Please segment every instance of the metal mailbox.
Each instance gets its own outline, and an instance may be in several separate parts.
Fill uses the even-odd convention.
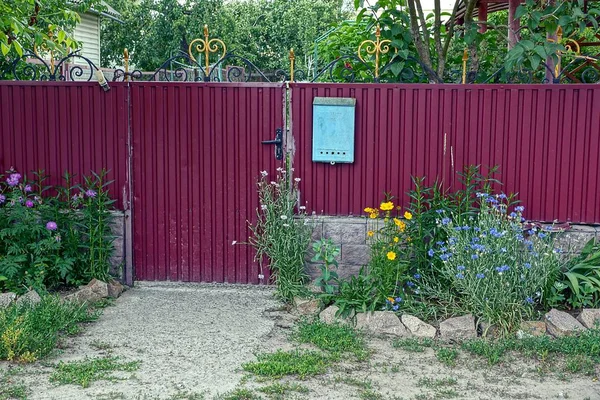
[[[346,163],[354,163],[355,106],[356,104],[356,98],[339,98],[315,97],[313,100],[313,134],[312,157],[313,162]]]

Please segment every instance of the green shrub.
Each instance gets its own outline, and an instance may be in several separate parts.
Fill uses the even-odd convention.
[[[427,252],[436,266],[418,271],[421,277],[416,288],[427,301],[445,304],[454,309],[472,313],[490,323],[499,326],[506,332],[518,327],[523,316],[531,316],[535,305],[546,305],[551,286],[558,275],[561,264],[558,250],[554,248],[552,236],[547,232],[534,228],[527,230],[521,220],[524,207],[518,206],[511,210],[504,195],[490,195],[479,192],[480,212],[463,225],[457,223],[454,215],[440,214],[440,224],[449,239],[433,244]]]
[[[292,170],[288,171],[279,167],[274,181],[269,181],[267,171],[263,171],[258,182],[258,190],[260,207],[257,211],[257,219],[256,223],[249,225],[252,233],[248,243],[256,249],[256,260],[260,263],[262,272],[263,262],[268,261],[273,279],[277,286],[278,297],[286,301],[292,301],[294,296],[306,291],[303,286],[308,281],[308,276],[304,268],[305,257],[310,241],[312,233],[312,226],[305,217],[304,207],[298,205],[297,195],[299,178],[291,179]],[[294,213],[296,209],[300,210],[298,214]]]
[[[32,287],[39,291],[64,285],[79,285],[95,278],[107,280],[109,267],[108,259],[112,250],[112,239],[109,228],[110,216],[109,208],[114,201],[109,199],[106,187],[110,182],[105,182],[106,171],[86,179],[84,186],[73,185],[71,175],[65,174],[66,187],[51,187],[43,185],[47,177],[41,171],[33,174],[34,179],[30,181],[12,169],[4,176],[0,175],[0,292],[4,289],[21,293]]]
[[[58,296],[44,296],[40,304],[36,305],[24,304],[13,304],[0,310],[0,360],[13,360],[25,362],[31,362],[46,355],[55,348],[61,334],[71,335],[79,332],[79,323],[92,321],[97,318],[97,313],[90,313],[85,306],[67,302],[63,303]]]

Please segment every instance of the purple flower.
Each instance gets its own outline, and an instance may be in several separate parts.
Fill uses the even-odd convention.
[[[511,268],[507,265],[503,265],[499,267],[497,267],[495,268],[498,273],[502,273],[507,271]]]
[[[25,203],[26,207],[29,208],[33,208],[34,206],[34,202],[31,200],[27,200]]]
[[[466,267],[462,265],[458,265],[460,266],[457,266],[457,270],[459,271],[463,271],[467,268]]]
[[[4,203],[6,201],[6,197],[4,195],[0,194],[0,204]]]
[[[476,278],[479,279],[484,279],[485,277],[486,276],[482,273],[478,273],[477,275],[476,273]]]
[[[56,222],[52,221],[49,221],[46,225],[46,229],[53,231],[57,230],[58,227],[57,226]]]
[[[460,273],[458,273],[457,275],[456,273],[456,278],[461,280],[464,279],[464,274]]]
[[[27,185],[24,187],[24,191],[27,193],[31,192],[32,190],[32,189],[31,185]]]
[[[10,174],[6,181],[9,186],[13,187],[18,185],[21,178],[21,174],[17,173],[13,173],[11,174]]]
[[[97,194],[94,190],[90,189],[88,189],[85,193],[87,197],[94,198],[95,198]]]
[[[450,223],[451,221],[451,219],[447,217],[446,217],[442,219],[441,222],[444,225],[446,225]]]

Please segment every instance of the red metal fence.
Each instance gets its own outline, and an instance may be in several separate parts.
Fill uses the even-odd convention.
[[[456,183],[456,172],[471,164],[499,165],[505,192],[518,192],[529,219],[544,221],[554,220],[600,224],[600,85],[432,85],[314,84],[298,83],[291,86],[292,133],[296,144],[295,171],[302,179],[302,199],[307,202],[308,209],[328,215],[363,214],[363,207],[378,205],[386,190],[400,197],[405,205],[408,199],[404,194],[411,189],[411,175],[425,176],[430,184],[438,177],[448,188]],[[312,103],[315,96],[356,98],[355,163],[331,165],[311,162]]]
[[[123,208],[123,201],[129,190],[129,184],[127,180],[128,92],[126,84],[113,82],[111,92],[104,93],[95,82],[14,82],[2,81],[0,85],[0,173],[13,167],[31,177],[30,172],[43,169],[51,178],[47,183],[52,184],[64,183],[61,178],[65,171],[77,174],[76,181],[81,183],[82,177],[94,171],[99,172],[104,168],[109,169],[108,179],[116,181],[109,188],[112,196],[118,199],[117,208]]]

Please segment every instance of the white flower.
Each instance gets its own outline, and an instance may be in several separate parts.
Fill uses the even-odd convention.
[[[288,217],[286,215],[282,215],[279,217],[283,220],[286,220]]]
[[[264,276],[262,273],[258,275],[258,278],[262,280],[263,278],[264,280]]]
[[[267,205],[262,204],[261,206],[261,210],[266,210],[268,208]]]
[[[232,246],[236,244],[238,242],[235,240],[233,240],[231,244],[232,244]]]
[[[271,181],[270,184],[272,185],[276,185],[278,184],[274,181]]]
[[[261,171],[261,176],[264,177],[268,176],[268,172],[265,170],[263,171]]]
[[[306,208],[306,206],[299,206],[299,210],[305,210]]]
[[[293,172],[294,172],[295,169],[294,168],[290,168],[290,171]]]
[[[276,170],[279,172],[282,172],[284,170],[280,167],[279,166]]]
[[[288,227],[291,225],[287,224],[283,224],[284,227]]]
[[[300,182],[301,180],[301,178],[297,177],[298,178],[294,178],[295,183],[296,182]]]

